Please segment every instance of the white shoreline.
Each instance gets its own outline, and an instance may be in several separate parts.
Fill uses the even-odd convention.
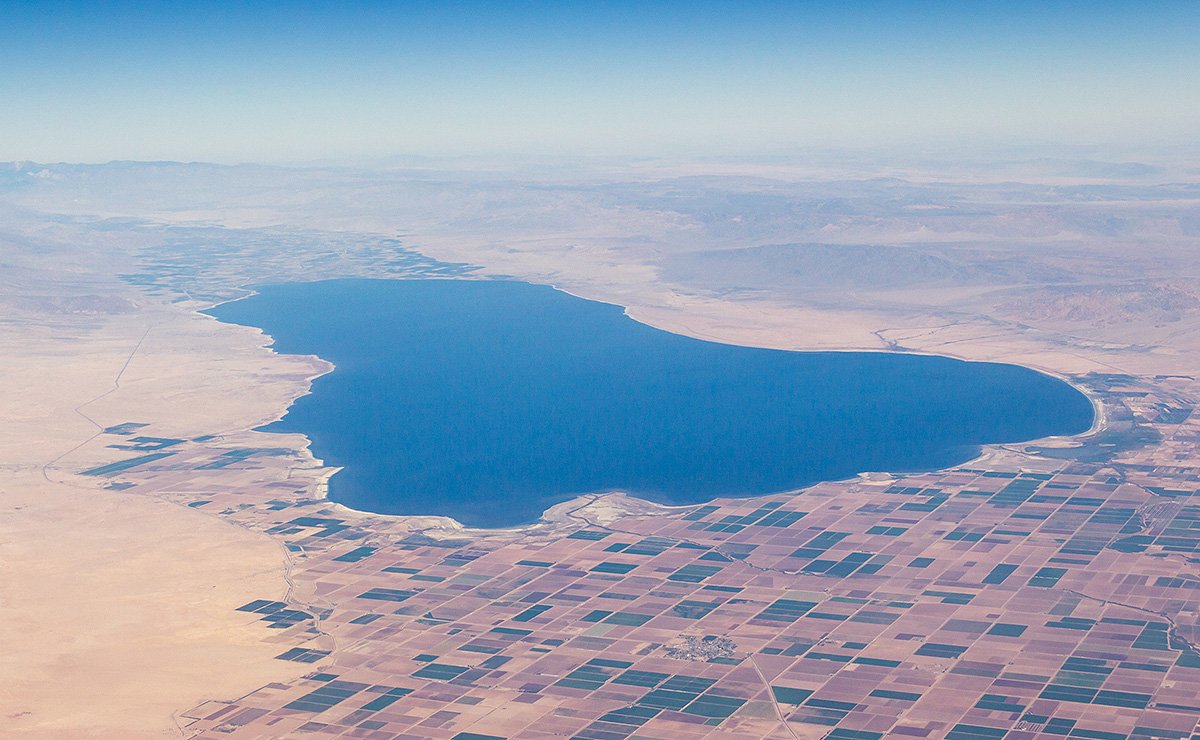
[[[223,321],[205,312],[226,304],[247,299],[259,294],[255,288],[243,287],[247,294],[192,310],[198,315],[223,325],[255,332],[266,340],[260,347],[275,355],[306,358],[325,369],[306,376],[304,390],[294,396],[281,412],[239,432],[296,435],[304,440],[301,450],[322,470],[317,482],[316,497],[358,519],[379,518],[412,526],[413,531],[488,537],[531,534],[557,528],[571,520],[570,513],[602,500],[623,513],[634,514],[639,507],[665,513],[694,509],[705,504],[668,505],[641,498],[627,491],[618,489],[585,493],[553,505],[544,510],[537,521],[511,527],[495,528],[468,527],[452,517],[444,515],[409,515],[372,512],[353,508],[329,498],[329,480],[345,466],[329,466],[312,452],[312,438],[301,432],[259,432],[257,428],[281,421],[299,399],[311,393],[314,380],[336,371],[335,363],[314,354],[281,353],[274,348],[275,338],[260,327]],[[1057,435],[1027,440],[979,445],[979,454],[953,467],[962,467],[981,460],[1009,445],[1062,442],[1086,439],[1100,434],[1108,428],[1107,413],[1099,398],[1087,389],[1075,383],[1071,377],[1052,369],[1034,365],[971,359],[956,354],[870,348],[814,349],[781,349],[701,338],[656,326],[633,315],[629,306],[579,295],[557,285],[513,279],[508,281],[546,286],[576,298],[621,308],[625,316],[650,328],[699,340],[732,346],[793,352],[822,353],[864,353],[937,357],[972,363],[1006,365],[1028,369],[1063,382],[1087,398],[1093,408],[1093,421],[1088,430],[1074,435]],[[796,494],[820,484],[852,481],[874,475],[895,476],[947,472],[953,468],[933,468],[907,471],[860,471],[851,476],[821,480],[800,488],[745,496],[715,497],[711,501],[734,501]],[[460,278],[347,278],[343,279],[496,281],[485,276]],[[338,277],[308,281],[294,281],[286,284],[312,283],[338,279]]]

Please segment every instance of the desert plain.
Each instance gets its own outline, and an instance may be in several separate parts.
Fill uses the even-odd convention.
[[[0,718],[6,735],[37,737],[1015,737],[1191,737],[1200,721],[1200,603],[1196,601],[1200,474],[1198,402],[1200,170],[1185,159],[1131,161],[1081,158],[893,163],[796,158],[767,163],[645,161],[631,168],[600,160],[575,166],[403,163],[368,170],[118,162],[102,165],[8,164],[0,178],[0,340],[6,381],[0,437],[0,651]],[[1083,436],[985,448],[978,459],[953,469],[915,473],[874,471],[789,494],[662,508],[617,491],[556,505],[534,526],[472,531],[441,517],[387,517],[352,511],[323,497],[331,471],[311,454],[304,436],[257,433],[332,366],[318,357],[275,354],[264,334],[197,313],[261,284],[351,276],[395,279],[511,277],[622,305],[635,320],[685,335],[748,346],[925,353],[1026,365],[1070,380],[1098,405],[1097,425]]]

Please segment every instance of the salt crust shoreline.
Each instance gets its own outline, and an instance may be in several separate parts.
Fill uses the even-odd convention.
[[[377,519],[400,524],[403,528],[435,537],[468,536],[472,538],[541,534],[577,525],[582,521],[572,514],[585,507],[600,506],[607,518],[616,519],[626,516],[665,514],[693,509],[701,504],[667,505],[640,498],[628,491],[616,490],[583,494],[554,505],[545,510],[538,521],[506,528],[474,528],[465,526],[452,517],[440,515],[401,515],[372,512],[352,508],[329,498],[329,480],[342,467],[328,467],[312,453],[312,439],[301,433],[289,433],[305,439],[301,449],[314,465],[323,469],[317,483],[316,498],[325,499],[347,519],[362,520]],[[1048,447],[1070,447],[1101,434],[1108,428],[1107,414],[1098,397],[1071,377],[1052,368],[1030,364],[1009,363],[1061,380],[1086,397],[1093,406],[1093,423],[1089,429],[1077,434],[1056,436],[1018,442],[983,445],[976,456],[955,466],[960,467],[988,458],[1009,444],[1037,444]],[[245,287],[246,295],[195,309],[197,314],[228,327],[254,332],[263,339],[259,347],[274,355],[306,358],[323,369],[304,377],[303,385],[280,413],[262,419],[241,431],[250,432],[282,420],[297,400],[311,393],[313,381],[336,370],[335,363],[316,355],[297,355],[279,352],[273,347],[274,339],[262,328],[224,322],[204,312],[220,306],[257,295],[257,291]],[[787,348],[797,352],[838,352],[898,354],[948,358],[968,362],[985,362],[957,354],[850,347],[835,349],[824,348]],[[551,283],[550,287],[577,298],[616,305],[631,319],[663,331],[681,333],[638,318],[631,307],[587,297]],[[855,480],[891,479],[892,471],[862,471],[852,477],[817,482],[813,484]],[[793,494],[806,488],[755,495],[751,498]],[[914,470],[894,473],[938,472],[946,469]],[[737,346],[756,347],[761,345],[721,342]],[[683,334],[706,341],[716,341],[709,338]]]

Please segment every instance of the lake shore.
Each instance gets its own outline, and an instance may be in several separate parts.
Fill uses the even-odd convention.
[[[273,351],[348,365],[323,377],[316,392],[299,396],[285,417],[261,431],[310,435],[313,453],[341,471],[331,481],[338,501],[370,513],[454,517],[466,526],[510,529],[536,521],[548,506],[582,493],[624,490],[667,505],[699,504],[715,498],[745,498],[789,491],[868,470],[902,472],[933,470],[965,462],[979,444],[1039,439],[1054,429],[1070,435],[1094,424],[1093,405],[1064,382],[1015,366],[893,352],[786,352],[700,340],[658,330],[628,318],[623,309],[518,281],[441,280],[401,281],[337,280],[261,287],[256,295],[204,311],[228,323],[261,328]],[[566,438],[576,439],[574,450],[542,455]],[[406,492],[404,503],[387,493],[397,486]],[[603,394],[592,388],[595,376],[603,379]],[[404,414],[390,409],[430,409]]]

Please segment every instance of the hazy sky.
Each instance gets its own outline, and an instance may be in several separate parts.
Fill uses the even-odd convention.
[[[117,158],[234,161],[282,161],[403,154],[503,153],[616,154],[773,152],[797,148],[980,143],[1171,143],[1200,132],[1200,1],[1070,2],[1005,0],[928,2],[591,2],[533,3],[468,2],[318,3],[58,3],[0,0],[0,160],[99,161]]]

